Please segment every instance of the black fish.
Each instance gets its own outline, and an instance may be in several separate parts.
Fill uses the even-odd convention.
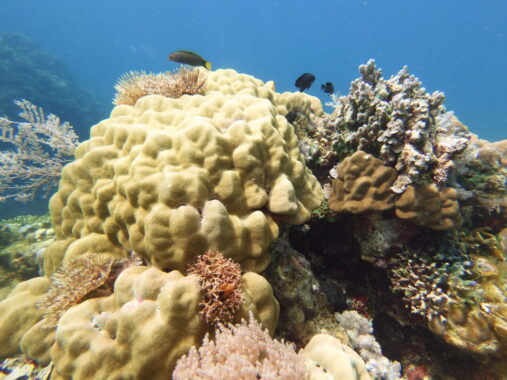
[[[333,94],[334,92],[334,87],[332,83],[330,82],[326,82],[326,83],[321,85],[321,89],[326,93],[329,94]]]
[[[211,63],[207,61],[196,53],[189,51],[182,50],[178,50],[168,56],[168,60],[169,59],[175,62],[186,64],[194,66],[202,66],[209,70],[211,69]]]
[[[315,76],[309,73],[305,73],[299,77],[295,82],[295,86],[302,92],[306,89],[309,89],[315,80]]]
[[[285,117],[289,123],[293,123],[298,117],[299,115],[297,111],[291,111],[286,114]]]

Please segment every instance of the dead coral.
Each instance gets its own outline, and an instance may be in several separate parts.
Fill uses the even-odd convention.
[[[231,321],[243,302],[243,296],[241,290],[241,266],[230,259],[226,259],[221,253],[209,251],[197,257],[195,261],[188,269],[188,274],[196,274],[199,278],[202,294],[202,300],[199,306],[201,318],[209,324],[214,325]]]
[[[161,95],[172,98],[177,98],[183,95],[187,95],[204,94],[206,80],[206,76],[201,70],[182,67],[178,70],[174,72],[161,73],[155,74],[142,71],[131,71],[123,75],[119,80],[115,87],[116,93],[113,104],[118,105],[123,104],[130,105],[134,105],[139,98],[148,95]]]
[[[50,328],[55,326],[63,313],[68,310],[71,306],[78,304],[84,297],[96,289],[105,284],[109,277],[114,260],[113,256],[102,254],[88,254],[73,258],[52,275],[51,279],[52,281],[47,293],[38,301],[36,305],[39,309],[44,310],[44,318],[43,327]]]

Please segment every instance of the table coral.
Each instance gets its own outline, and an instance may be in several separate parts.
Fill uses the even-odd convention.
[[[267,247],[278,236],[278,227],[272,217],[290,224],[299,224],[309,219],[312,210],[320,206],[323,197],[320,185],[306,166],[293,127],[277,109],[286,109],[294,97],[275,93],[260,80],[230,70],[218,70],[207,75],[206,95],[185,95],[175,99],[152,95],[139,99],[134,106],[121,105],[112,110],[111,117],[92,127],[90,139],[78,147],[75,161],[64,168],[59,190],[50,200],[50,209],[58,241],[48,249],[45,256],[45,270],[49,274],[55,271],[64,256],[68,259],[91,250],[122,255],[131,248],[149,263],[159,268],[184,270],[196,255],[207,250],[217,250],[236,261],[246,270],[262,271],[268,263]],[[296,97],[299,107],[305,107],[311,112],[311,102],[302,94]]]

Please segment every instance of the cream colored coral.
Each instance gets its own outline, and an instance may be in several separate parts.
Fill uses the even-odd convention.
[[[62,260],[94,250],[98,252],[108,251],[120,255],[130,248],[158,268],[184,270],[196,255],[209,250],[216,250],[240,263],[244,269],[259,272],[268,264],[267,248],[278,235],[278,227],[272,216],[291,224],[303,223],[321,203],[323,190],[304,162],[293,127],[277,109],[287,107],[287,96],[279,96],[257,79],[231,70],[219,70],[208,74],[206,95],[184,96],[174,99],[153,95],[140,98],[134,106],[121,105],[114,108],[110,117],[91,128],[91,139],[78,146],[75,161],[64,168],[59,190],[51,199],[50,208],[58,240],[46,251],[45,271],[52,274]],[[306,112],[311,112],[311,101],[302,102],[301,94],[298,107],[307,107]]]
[[[314,336],[301,352],[307,358],[306,365],[310,373],[310,380],[369,380],[370,378],[363,360],[353,349],[341,343],[338,339],[326,334],[319,334]]]
[[[16,286],[6,299],[0,302],[0,359],[12,355],[19,353],[19,345],[24,334],[38,321],[42,318],[43,311],[35,307],[35,305],[40,297],[45,293],[49,285],[49,279],[42,277],[37,277],[21,283]]]
[[[357,151],[353,155],[348,157],[340,164],[337,177],[333,182],[333,190],[329,199],[329,205],[330,209],[336,212],[349,212],[357,214],[367,211],[382,211],[393,207],[393,200],[394,194],[390,189],[396,178],[397,174],[394,169],[383,165],[382,161],[362,151]]]
[[[210,326],[205,324],[198,315],[198,307],[201,295],[199,282],[197,276],[193,275],[185,277],[178,271],[166,273],[155,268],[138,266],[127,269],[119,276],[115,285],[115,293],[108,297],[90,299],[74,307],[65,313],[58,324],[55,341],[50,354],[55,366],[52,379],[71,379],[75,380],[88,379],[168,379],[178,358],[184,354],[194,345],[199,345],[205,333],[211,330]],[[249,311],[267,328],[273,333],[278,317],[278,304],[274,298],[270,286],[264,278],[254,273],[248,273],[243,276],[244,296],[245,301],[237,315],[238,320],[247,316]]]
[[[416,187],[410,185],[395,203],[396,209],[396,214],[399,218],[408,220],[416,224],[437,230],[446,230],[458,226],[461,222],[461,216],[459,210],[459,204],[457,198],[457,192],[452,188],[447,188],[439,189],[436,185],[432,185]]]

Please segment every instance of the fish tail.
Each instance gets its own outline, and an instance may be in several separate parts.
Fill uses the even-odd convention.
[[[206,69],[211,70],[211,66],[212,66],[211,62],[207,62],[206,60],[204,67],[205,66]]]

